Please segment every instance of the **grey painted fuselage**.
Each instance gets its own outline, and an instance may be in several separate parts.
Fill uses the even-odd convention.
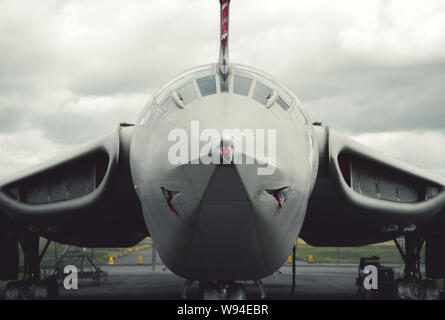
[[[142,206],[147,227],[156,244],[163,262],[175,273],[186,278],[196,280],[238,280],[259,279],[276,271],[285,261],[298,235],[304,219],[308,200],[315,181],[318,164],[318,153],[312,126],[298,99],[283,86],[257,70],[231,64],[228,92],[221,92],[218,73],[215,64],[188,72],[164,86],[142,112],[133,135],[130,153],[131,171],[136,190]],[[242,146],[229,142],[243,157],[240,163],[226,162],[204,164],[202,159],[193,158],[193,137],[198,123],[199,127],[198,135],[203,139],[199,142],[200,158],[212,141],[211,137],[202,137],[206,129],[215,129],[223,136],[223,130],[235,129],[265,132],[265,155],[275,147],[277,160],[271,163],[259,158],[257,151],[249,149],[246,135]],[[173,163],[169,158],[169,150],[178,141],[169,141],[168,137],[178,129],[187,134],[188,148],[187,163]],[[281,208],[273,192],[288,187],[289,191]],[[261,96],[261,89],[270,88],[269,100]],[[277,138],[273,141],[267,139],[269,130],[274,130]],[[211,77],[210,89],[200,80]],[[259,174],[260,168],[269,169],[267,174]],[[171,199],[166,199],[165,190],[170,191]],[[256,140],[255,147],[260,148]]]

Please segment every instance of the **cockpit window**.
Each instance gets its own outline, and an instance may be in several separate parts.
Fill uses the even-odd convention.
[[[258,81],[253,94],[253,99],[257,100],[259,102],[264,105],[266,105],[268,99],[272,96],[273,90],[259,82]]]
[[[177,90],[178,95],[180,100],[184,103],[184,105],[189,103],[196,99],[196,96],[193,84],[194,83],[190,82],[185,85]]]
[[[165,114],[169,112],[171,110],[176,106],[176,104],[173,99],[172,97],[168,97],[161,105],[160,107],[161,111]]]
[[[145,125],[148,121],[152,113],[152,107],[149,107],[141,121],[140,125]]]
[[[252,81],[251,79],[244,77],[236,75],[234,77],[234,85],[233,90],[235,94],[243,95],[244,96],[248,96],[250,89]]]
[[[200,78],[196,80],[202,96],[204,97],[209,95],[216,94],[216,80],[214,75],[206,77]]]
[[[191,69],[173,79],[167,83],[160,89],[156,92],[155,97],[156,103],[159,105],[171,92],[173,90],[185,83],[187,83],[194,78],[198,78],[211,75],[214,71],[213,72],[214,64],[210,65],[206,65]]]
[[[278,97],[277,102],[285,112],[286,111],[289,109],[289,105],[280,97]]]

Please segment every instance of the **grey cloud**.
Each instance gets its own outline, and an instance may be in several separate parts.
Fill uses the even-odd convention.
[[[445,145],[445,133],[434,131],[397,131],[388,133],[376,133],[362,134],[353,137],[363,143],[385,153],[390,156],[409,163],[427,171],[445,177],[445,149],[440,146]]]
[[[92,96],[75,97],[63,102],[59,102],[60,106],[55,106],[51,109],[41,113],[34,114],[32,120],[33,126],[41,131],[44,137],[51,141],[61,144],[78,144],[91,140],[115,130],[119,124],[123,122],[134,123],[140,111],[145,104],[148,98],[148,94],[138,94],[134,95]]]
[[[26,125],[23,118],[24,112],[23,108],[17,106],[13,107],[8,107],[0,108],[0,134],[7,132],[15,132],[23,129]]]
[[[309,90],[300,90],[303,94],[301,98],[305,103],[310,113],[315,120],[321,121],[335,128],[353,133],[406,130],[445,130],[445,94],[441,86],[445,81],[445,63],[408,68],[380,69],[376,68],[335,73],[330,76],[327,88],[323,88],[324,81],[319,85],[311,82]],[[297,83],[294,87],[299,87]]]
[[[122,121],[134,122],[140,110],[154,89],[182,71],[197,65],[216,61],[218,54],[218,2],[201,0],[137,1],[98,0],[94,1],[44,1],[0,0],[0,131],[0,137],[5,141],[21,136],[17,143],[8,145],[8,160],[0,161],[0,169],[13,161],[16,169],[33,155],[20,132],[38,132],[42,155],[38,159],[54,153],[54,148],[63,149],[95,138],[112,130]],[[445,126],[445,93],[442,88],[445,81],[445,4],[440,0],[417,1],[397,0],[376,2],[372,0],[334,2],[327,0],[302,1],[284,0],[279,2],[245,0],[231,2],[230,46],[232,61],[246,64],[263,69],[288,85],[306,105],[313,120],[319,120],[340,131],[354,134],[409,131],[443,130]],[[6,152],[3,146],[2,158],[6,160]],[[405,15],[398,15],[402,7]]]

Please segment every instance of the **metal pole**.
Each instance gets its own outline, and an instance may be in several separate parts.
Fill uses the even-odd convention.
[[[155,247],[153,240],[152,241],[152,273],[153,275],[156,271],[156,261],[157,255]]]
[[[296,266],[295,262],[296,254],[296,246],[295,243],[292,249],[292,294],[294,293],[296,284],[295,273],[296,275]]]
[[[219,68],[219,71],[221,75],[221,91],[228,91],[228,85],[229,63],[229,50],[228,46],[229,30],[229,10],[230,0],[220,0],[221,10],[220,9],[221,14],[220,35],[220,52],[218,64]]]

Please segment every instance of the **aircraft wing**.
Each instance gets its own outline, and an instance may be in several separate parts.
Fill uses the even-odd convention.
[[[0,233],[10,230],[30,230],[53,241],[87,247],[121,247],[134,245],[147,235],[141,209],[132,183],[129,165],[129,150],[133,126],[120,126],[115,132],[65,155],[46,162],[0,182],[0,219],[8,222],[8,228],[1,228]]]
[[[306,217],[300,236],[310,244],[318,246],[357,246],[395,239],[403,233],[414,229],[421,230],[423,234],[429,234],[445,226],[442,222],[445,212],[442,213],[445,203],[445,180],[397,160],[392,159],[368,147],[325,127],[315,126],[316,136],[319,148],[320,162],[318,175],[312,196],[309,201]]]

